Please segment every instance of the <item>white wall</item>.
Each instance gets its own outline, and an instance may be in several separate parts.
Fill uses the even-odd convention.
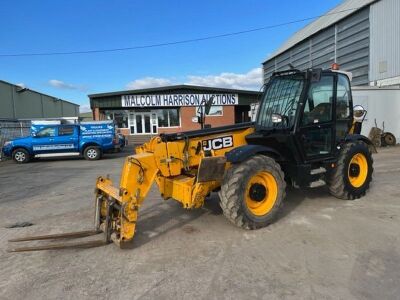
[[[389,131],[395,135],[397,141],[400,142],[400,89],[385,89],[369,88],[367,87],[363,88],[353,87],[352,91],[353,93],[353,101],[354,105],[362,105],[368,112],[362,127],[362,134],[366,136],[369,134],[371,127],[374,127],[374,119],[376,119],[379,128],[382,128],[382,122],[385,121],[385,131]]]

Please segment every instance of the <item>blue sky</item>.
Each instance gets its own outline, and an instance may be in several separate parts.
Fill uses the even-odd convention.
[[[138,46],[183,40],[238,31],[282,23],[323,14],[338,4],[341,0],[263,0],[246,0],[226,1],[214,0],[192,1],[162,1],[56,0],[37,0],[15,1],[2,1],[0,13],[0,54],[91,50]],[[122,52],[53,56],[25,57],[0,57],[0,79],[18,84],[23,84],[29,88],[80,104],[85,107],[89,102],[86,94],[152,86],[185,83],[244,88],[258,88],[261,62],[292,34],[306,25],[309,21],[235,36],[192,43]]]

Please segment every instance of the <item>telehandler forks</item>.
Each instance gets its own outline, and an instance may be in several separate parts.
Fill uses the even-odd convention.
[[[48,244],[35,246],[28,246],[9,249],[8,252],[24,252],[29,251],[52,250],[58,249],[79,248],[87,248],[105,245],[107,241],[101,240],[95,240],[93,241],[82,242],[72,243]],[[68,239],[72,239],[86,237],[96,235],[102,232],[101,231],[95,230],[89,230],[87,231],[83,231],[66,233],[58,234],[42,235],[34,236],[29,236],[21,238],[11,239],[8,241],[13,243],[15,242],[36,241],[51,240]]]

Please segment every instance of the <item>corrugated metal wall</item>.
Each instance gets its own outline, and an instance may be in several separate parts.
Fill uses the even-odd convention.
[[[371,26],[371,43],[370,50],[371,52],[370,81],[378,80],[400,76],[400,0],[385,0],[376,3],[371,6],[370,20]]]
[[[274,58],[269,60],[263,65],[264,71],[264,80],[267,81],[274,71],[278,71],[288,69],[290,63],[296,68],[302,70],[312,67],[319,68],[329,68],[335,61],[340,64],[342,69],[353,72],[353,85],[363,85],[368,84],[369,56],[369,7],[367,7],[323,30],[283,53]]]
[[[68,102],[30,90],[27,90],[22,92],[18,92],[19,87],[0,80],[0,119],[21,119],[44,118],[71,117],[79,117],[79,106],[72,103]]]

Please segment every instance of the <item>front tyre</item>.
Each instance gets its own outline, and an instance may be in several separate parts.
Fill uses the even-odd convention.
[[[285,196],[285,192],[286,184],[284,180],[284,175],[279,164],[272,158],[261,155],[257,155],[239,164],[234,165],[226,172],[219,195],[220,197],[220,205],[224,214],[233,224],[246,229],[255,229],[267,226],[274,221],[282,205],[282,201]]]
[[[27,163],[29,162],[31,158],[29,152],[25,149],[21,148],[17,148],[12,152],[12,156],[13,160],[17,163]]]
[[[372,179],[373,167],[373,161],[371,153],[367,144],[361,141],[346,143],[341,150],[336,167],[332,172],[329,179],[329,189],[331,194],[337,198],[349,200],[357,199],[365,195]]]
[[[84,158],[87,160],[91,160],[91,161],[95,160],[99,160],[101,157],[101,151],[99,147],[93,146],[89,146],[85,148],[84,153]]]

